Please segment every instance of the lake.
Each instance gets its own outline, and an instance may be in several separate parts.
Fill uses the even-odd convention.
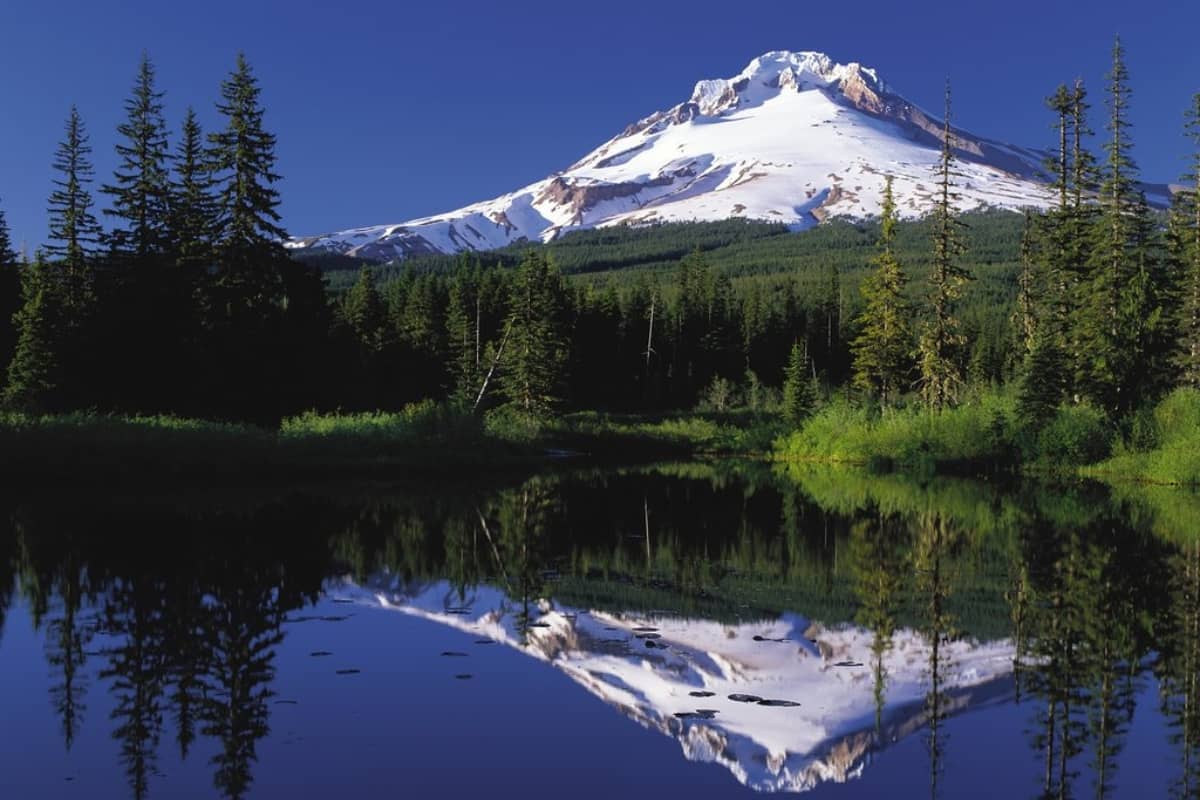
[[[716,462],[619,469],[563,469],[527,478],[138,494],[67,491],[0,495],[0,798],[615,797],[736,798],[759,792],[803,792],[813,797],[1196,797],[1200,791],[1200,497],[1178,490],[872,476],[852,471]]]

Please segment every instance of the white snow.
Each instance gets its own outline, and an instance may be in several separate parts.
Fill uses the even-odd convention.
[[[313,247],[374,256],[402,255],[404,244],[446,253],[496,248],[520,240],[549,240],[566,229],[666,221],[701,221],[740,217],[782,222],[799,230],[831,216],[862,218],[878,214],[885,175],[893,175],[899,215],[912,218],[930,209],[938,150],[896,122],[872,116],[849,105],[839,92],[843,81],[854,79],[878,93],[888,89],[874,71],[855,63],[837,64],[822,53],[777,51],[756,58],[737,77],[697,82],[690,102],[641,120],[630,132],[613,138],[566,170],[510,194],[461,209],[396,225],[376,226],[292,240],[291,247]],[[1051,197],[1043,184],[987,164],[963,160],[957,181],[960,211],[987,206],[1014,209],[1048,205]],[[636,183],[638,191],[617,190],[614,197],[582,206],[577,202],[561,202],[549,191],[555,182],[561,187],[589,187],[599,191]],[[1039,154],[1025,149],[988,143],[1004,156],[1036,170]]]
[[[676,737],[688,759],[721,763],[742,783],[760,790],[801,791],[827,781],[843,781],[859,776],[875,746],[871,632],[850,625],[828,630],[798,615],[734,625],[707,620],[609,613],[565,607],[543,599],[534,604],[530,617],[539,624],[521,633],[521,605],[493,587],[472,588],[463,600],[446,581],[408,587],[386,574],[361,587],[347,581],[329,588],[336,595],[426,619],[505,644],[563,671],[579,684],[643,726]],[[899,630],[886,657],[886,718],[916,717],[929,687],[929,647],[918,632]],[[1014,651],[1010,641],[987,642],[956,641],[942,647],[944,686],[948,692],[967,692],[956,704],[960,708],[972,702],[968,688],[998,684],[1011,674]],[[795,707],[774,707],[730,700],[731,693],[800,703]],[[660,637],[648,648],[637,629],[652,628]],[[711,719],[675,717],[702,709],[718,711]],[[711,697],[691,697],[693,691],[713,692]]]

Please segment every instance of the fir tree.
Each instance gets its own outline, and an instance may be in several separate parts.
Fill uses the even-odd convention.
[[[785,368],[782,398],[784,420],[793,427],[799,427],[812,412],[816,401],[816,393],[810,373],[811,368],[808,357],[806,345],[796,341],[792,346],[788,362]]]
[[[459,407],[468,408],[473,401],[478,390],[481,353],[480,333],[482,300],[478,278],[478,270],[469,270],[464,258],[450,283],[446,321],[451,377],[450,396]]]
[[[1081,389],[1100,406],[1114,411],[1130,408],[1140,400],[1138,388],[1148,388],[1144,366],[1151,353],[1147,345],[1159,316],[1155,293],[1156,268],[1150,255],[1153,233],[1148,207],[1136,186],[1136,167],[1130,155],[1129,123],[1127,117],[1130,91],[1123,49],[1118,38],[1113,47],[1113,67],[1109,73],[1108,124],[1110,139],[1105,145],[1106,156],[1099,196],[1099,214],[1093,227],[1089,282],[1084,287],[1086,296],[1082,304],[1078,337],[1082,359]]]
[[[279,193],[273,186],[282,177],[275,172],[275,153],[276,137],[263,128],[264,110],[260,101],[261,90],[243,54],[239,53],[236,68],[222,84],[222,99],[216,107],[225,120],[225,129],[209,134],[209,164],[215,184],[220,187],[216,205],[215,242],[220,264],[218,283],[227,294],[226,302],[241,303],[252,309],[280,302],[281,287],[279,263],[286,258],[282,243],[288,235],[279,224]]]
[[[1192,104],[1187,113],[1185,131],[1196,147],[1190,159],[1190,168],[1184,179],[1189,185],[1175,196],[1172,218],[1171,256],[1178,276],[1179,296],[1179,309],[1177,327],[1176,363],[1182,384],[1200,388],[1200,93],[1193,95]]]
[[[515,274],[510,295],[510,309],[506,325],[506,349],[502,354],[502,384],[509,401],[526,414],[540,414],[552,410],[559,398],[568,345],[561,329],[563,283],[560,273],[546,255],[532,250],[522,261]]]
[[[50,269],[43,261],[39,252],[33,265],[26,269],[23,284],[24,304],[15,317],[18,335],[15,351],[7,371],[7,382],[3,394],[4,406],[28,412],[43,412],[55,408],[61,377],[57,350],[63,310],[55,286],[48,273]]]
[[[387,332],[387,313],[386,306],[378,290],[373,271],[364,265],[360,270],[357,282],[346,294],[342,302],[342,316],[353,332],[361,347],[365,352],[373,354],[380,352],[385,345]]]
[[[213,185],[204,150],[202,130],[193,109],[189,107],[184,118],[179,143],[173,158],[175,177],[170,186],[170,215],[169,220],[170,242],[180,266],[204,266],[211,260],[213,251],[215,200],[212,195]]]
[[[12,356],[16,341],[16,326],[13,318],[22,304],[21,289],[21,277],[17,262],[17,256],[12,250],[9,231],[4,213],[0,209],[0,379],[4,376]]]
[[[114,184],[103,186],[101,191],[110,196],[112,205],[104,211],[118,220],[119,227],[110,234],[112,249],[117,253],[131,256],[141,263],[165,251],[169,218],[168,147],[166,125],[163,115],[163,93],[155,88],[155,70],[148,56],[143,54],[131,96],[125,103],[126,119],[117,129],[121,139],[115,147],[121,161],[114,175]]]
[[[951,405],[957,400],[962,384],[961,370],[958,361],[959,351],[965,342],[953,307],[970,275],[957,262],[964,251],[960,230],[963,224],[957,219],[954,204],[957,196],[953,189],[952,179],[956,174],[954,149],[955,135],[951,126],[951,102],[950,85],[947,81],[941,153],[937,170],[938,184],[936,204],[933,214],[933,261],[930,274],[930,312],[920,339],[919,354],[922,397],[931,409],[940,410]]]
[[[73,306],[83,305],[91,288],[90,262],[101,236],[101,229],[92,211],[93,200],[88,188],[95,171],[90,160],[91,150],[84,125],[76,107],[72,106],[65,129],[66,137],[58,146],[52,166],[59,176],[53,180],[54,189],[49,198],[50,244],[46,248],[46,254],[61,260],[68,279],[68,302]]]
[[[1052,332],[1043,326],[1036,331],[1030,351],[1026,355],[1020,379],[1017,410],[1021,419],[1035,428],[1039,428],[1053,417],[1065,393],[1063,355]]]
[[[867,306],[859,318],[860,332],[853,343],[854,367],[853,385],[864,391],[877,393],[886,408],[902,390],[909,371],[912,336],[908,318],[910,309],[904,293],[907,277],[894,252],[897,220],[892,177],[888,176],[885,183],[882,207],[879,253],[874,260],[876,270],[862,282],[861,291]]]

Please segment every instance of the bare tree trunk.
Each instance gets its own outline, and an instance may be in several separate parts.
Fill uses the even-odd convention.
[[[484,397],[490,382],[501,359],[511,328],[511,324],[505,328],[505,332],[495,356],[486,376],[481,386],[475,402],[473,406],[473,411],[478,409]]]

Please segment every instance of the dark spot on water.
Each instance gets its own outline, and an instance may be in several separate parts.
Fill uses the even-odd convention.
[[[644,641],[645,648],[653,649],[657,647],[661,647],[665,649],[665,646],[656,644],[653,640],[648,639]]]
[[[318,650],[310,653],[310,657],[323,657],[332,655],[332,652],[323,650]]]
[[[695,711],[677,712],[673,716],[679,719],[702,719],[709,720],[714,719],[718,711],[713,709],[699,709]]]
[[[639,626],[637,627],[633,627],[631,630],[635,632],[645,632],[649,633],[652,632],[656,632],[658,629],[654,627],[646,626]]]
[[[467,657],[467,653],[456,651],[443,651],[440,656],[447,657]]]
[[[750,703],[760,703],[764,699],[755,695],[735,693],[728,696],[728,699],[735,702]]]
[[[537,621],[528,623],[528,627],[543,628],[548,628],[550,627],[549,623]]]
[[[332,601],[333,603],[342,604],[351,604],[355,601],[345,598],[333,598]]]
[[[298,705],[298,701],[289,699],[280,699],[274,701],[274,704],[281,705]]]
[[[461,673],[454,676],[457,680],[468,680],[473,678],[473,675],[468,673]]]
[[[347,669],[340,669],[336,670],[336,674],[340,675],[344,675],[359,674],[362,670],[355,668],[349,668]]]
[[[800,703],[788,700],[765,699],[758,701],[757,704],[761,706],[776,707],[798,707]]]
[[[478,639],[473,642],[477,645],[484,645],[493,644],[496,642],[491,639]]]
[[[656,640],[662,638],[661,634],[657,633],[641,633],[636,635],[636,638],[646,640]]]
[[[445,613],[455,615],[467,615],[471,613],[471,609],[468,607],[458,607],[456,608],[448,608],[444,610]]]
[[[702,698],[715,696],[714,692],[702,690],[696,690],[694,691],[690,691],[689,695],[693,697],[698,697]]]
[[[847,660],[845,661],[837,662],[832,666],[839,667],[861,667],[864,665],[860,662]]]
[[[332,615],[318,617],[321,621],[330,622],[339,622],[344,621],[348,619],[354,615],[342,615],[340,616]]]
[[[768,642],[781,643],[787,641],[785,638],[776,638],[764,637],[760,635],[756,635],[752,637],[753,641],[760,642]]]
[[[604,626],[604,630],[611,631],[615,631],[619,630],[619,628],[612,626]]]

